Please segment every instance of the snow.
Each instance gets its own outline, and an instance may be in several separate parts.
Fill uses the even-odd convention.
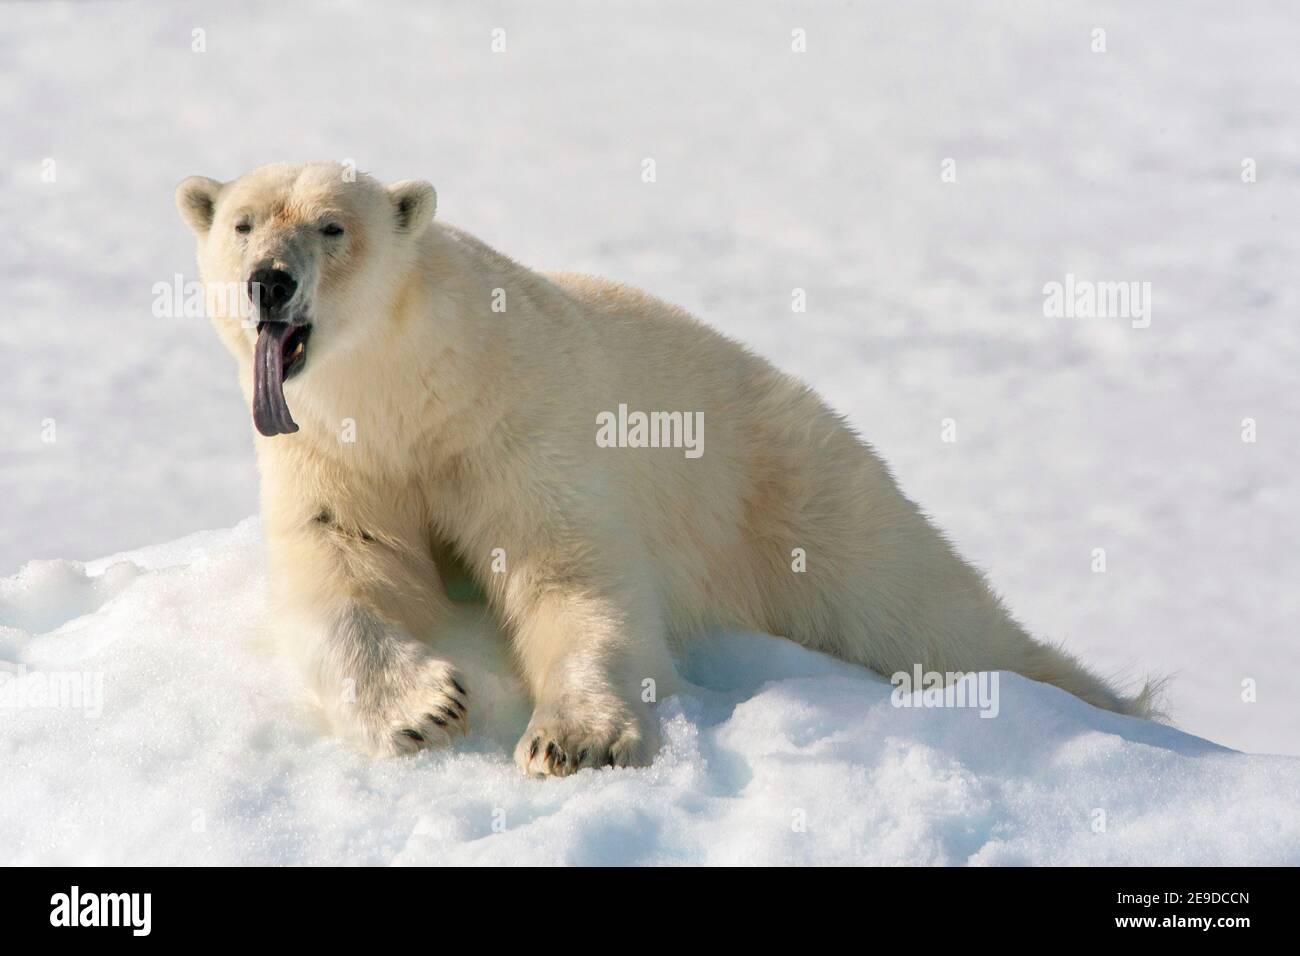
[[[360,756],[320,730],[296,677],[266,647],[260,532],[251,519],[235,528],[86,564],[35,561],[0,584],[0,634],[10,673],[0,687],[0,861],[36,864],[293,864],[570,863],[574,864],[759,863],[998,864],[1053,863],[1300,863],[1300,758],[1239,754],[1171,728],[1099,711],[1054,688],[1001,673],[996,717],[975,710],[893,706],[890,684],[868,672],[767,635],[717,634],[688,652],[683,671],[701,689],[659,703],[664,749],[650,769],[584,771],[566,779],[522,778],[509,755],[528,718],[500,636],[469,612],[451,642],[472,689],[472,735],[459,749],[382,762]],[[98,677],[101,706],[6,706],[22,683],[58,675]]]
[[[153,318],[154,284],[194,275],[192,244],[171,205],[175,182],[193,173],[228,178],[270,159],[349,158],[387,180],[427,177],[439,187],[439,214],[534,267],[583,269],[626,280],[679,303],[811,383],[882,452],[907,490],[984,570],[1033,633],[1060,640],[1104,673],[1169,674],[1177,726],[1245,752],[1300,754],[1300,549],[1300,390],[1295,389],[1299,180],[1300,21],[1285,0],[1244,4],[1227,19],[1210,3],[979,4],[678,2],[448,5],[334,3],[321,12],[233,0],[222,4],[12,4],[0,40],[0,280],[7,295],[0,350],[0,574],[6,574],[0,662],[104,674],[104,712],[94,721],[57,709],[0,710],[4,766],[0,859],[484,859],[1209,860],[1295,860],[1295,762],[1216,751],[1172,731],[1113,722],[1045,689],[1005,676],[1000,718],[889,708],[880,682],[762,638],[722,636],[690,666],[717,676],[726,694],[664,703],[670,747],[652,770],[537,784],[515,779],[501,757],[524,716],[502,685],[468,751],[372,767],[318,736],[289,676],[243,647],[258,625],[255,526],[144,547],[239,521],[257,510],[250,430],[229,362],[203,320]],[[1067,276],[1153,284],[1152,324],[1043,317],[1042,287]],[[134,548],[118,567],[75,562]],[[808,53],[790,52],[793,28],[807,30]],[[808,312],[791,312],[792,288],[807,290]],[[1090,831],[1092,809],[1107,810],[1106,834]],[[1107,52],[1090,52],[1094,28],[1106,29]],[[1257,421],[1258,441],[1241,441],[1242,419]],[[795,809],[807,811],[807,833],[789,830]],[[656,159],[657,182],[641,182],[644,158]],[[506,30],[507,52],[490,51],[496,27]],[[1257,162],[1257,182],[1241,181],[1244,158]],[[494,834],[490,810],[500,807],[509,827]],[[952,156],[958,181],[939,179]]]

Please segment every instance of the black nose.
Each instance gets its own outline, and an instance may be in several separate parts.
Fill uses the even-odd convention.
[[[265,320],[274,320],[292,298],[298,285],[290,273],[279,269],[266,268],[255,270],[249,277],[250,286],[249,293],[250,297],[259,310],[259,317]]]

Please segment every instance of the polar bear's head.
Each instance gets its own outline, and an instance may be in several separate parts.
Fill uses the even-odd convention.
[[[204,177],[190,177],[177,186],[176,201],[180,213],[197,237],[200,274],[207,290],[207,307],[228,347],[242,360],[252,359],[254,422],[265,436],[297,431],[284,397],[284,381],[305,371],[323,356],[355,346],[374,330],[367,327],[391,302],[414,261],[416,243],[434,214],[437,199],[432,186],[422,181],[403,181],[388,187],[339,163],[265,165],[227,184]]]

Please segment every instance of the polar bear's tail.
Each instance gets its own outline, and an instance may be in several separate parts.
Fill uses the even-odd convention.
[[[1057,686],[1095,706],[1121,714],[1162,721],[1167,719],[1164,703],[1167,678],[1147,678],[1135,694],[1127,695],[1120,691],[1115,681],[1104,679],[1088,670],[1080,661],[1060,646],[1038,642],[1025,636],[1031,647],[1022,665],[1011,669],[1027,677]]]
[[[1130,697],[1122,698],[1123,708],[1120,712],[1130,715],[1166,723],[1169,719],[1166,693],[1168,677],[1145,678],[1139,691]]]

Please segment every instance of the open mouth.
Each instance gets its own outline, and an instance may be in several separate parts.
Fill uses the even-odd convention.
[[[261,322],[258,326],[258,336],[254,349],[253,415],[256,428],[264,436],[293,433],[299,430],[290,413],[283,392],[283,383],[302,369],[306,362],[307,343],[311,333],[311,325],[282,322]]]

